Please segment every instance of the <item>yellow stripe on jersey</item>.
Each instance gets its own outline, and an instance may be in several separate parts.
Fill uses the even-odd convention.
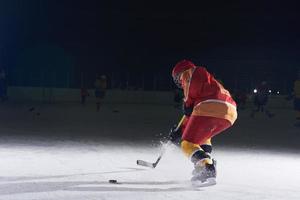
[[[192,115],[199,116],[207,116],[225,119],[229,121],[232,125],[234,123],[237,118],[237,114],[236,107],[228,103],[224,102],[219,102],[218,100],[214,101],[212,100],[210,101],[202,102],[195,106],[193,111]]]

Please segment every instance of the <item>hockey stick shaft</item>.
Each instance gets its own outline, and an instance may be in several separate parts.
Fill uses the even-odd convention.
[[[175,130],[176,131],[180,128],[185,118],[185,115],[184,115],[179,122]]]

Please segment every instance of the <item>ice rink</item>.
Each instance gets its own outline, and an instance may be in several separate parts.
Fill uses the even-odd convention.
[[[100,112],[96,112],[94,103],[83,106],[73,103],[50,104],[29,103],[6,103],[0,105],[0,200],[28,200],[37,199],[41,200],[68,199],[76,200],[83,199],[88,200],[135,199],[164,200],[171,199],[240,200],[267,199],[274,200],[279,199],[300,200],[300,128],[295,127],[294,115],[293,110],[284,108],[275,108],[271,110],[277,115],[272,120],[260,113],[253,119],[249,117],[251,108],[239,111],[239,117],[234,127],[222,134],[216,137],[213,141],[214,148],[213,155],[218,161],[218,170],[217,185],[212,187],[194,188],[190,184],[192,165],[176,146],[169,148],[156,168],[150,169],[136,165],[136,160],[140,159],[155,162],[160,150],[159,141],[162,135],[166,135],[172,125],[180,119],[180,110],[175,109],[170,105],[153,105],[107,104],[102,107]],[[111,179],[116,179],[118,184],[107,183]]]

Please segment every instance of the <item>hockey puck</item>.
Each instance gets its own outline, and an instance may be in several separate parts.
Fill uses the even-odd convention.
[[[117,183],[117,180],[109,180],[109,183],[115,183],[113,184]]]

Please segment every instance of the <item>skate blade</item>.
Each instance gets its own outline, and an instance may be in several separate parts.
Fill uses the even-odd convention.
[[[195,181],[192,181],[192,186],[197,187],[206,187],[216,185],[216,178],[208,178],[207,180],[203,182],[199,180]]]

